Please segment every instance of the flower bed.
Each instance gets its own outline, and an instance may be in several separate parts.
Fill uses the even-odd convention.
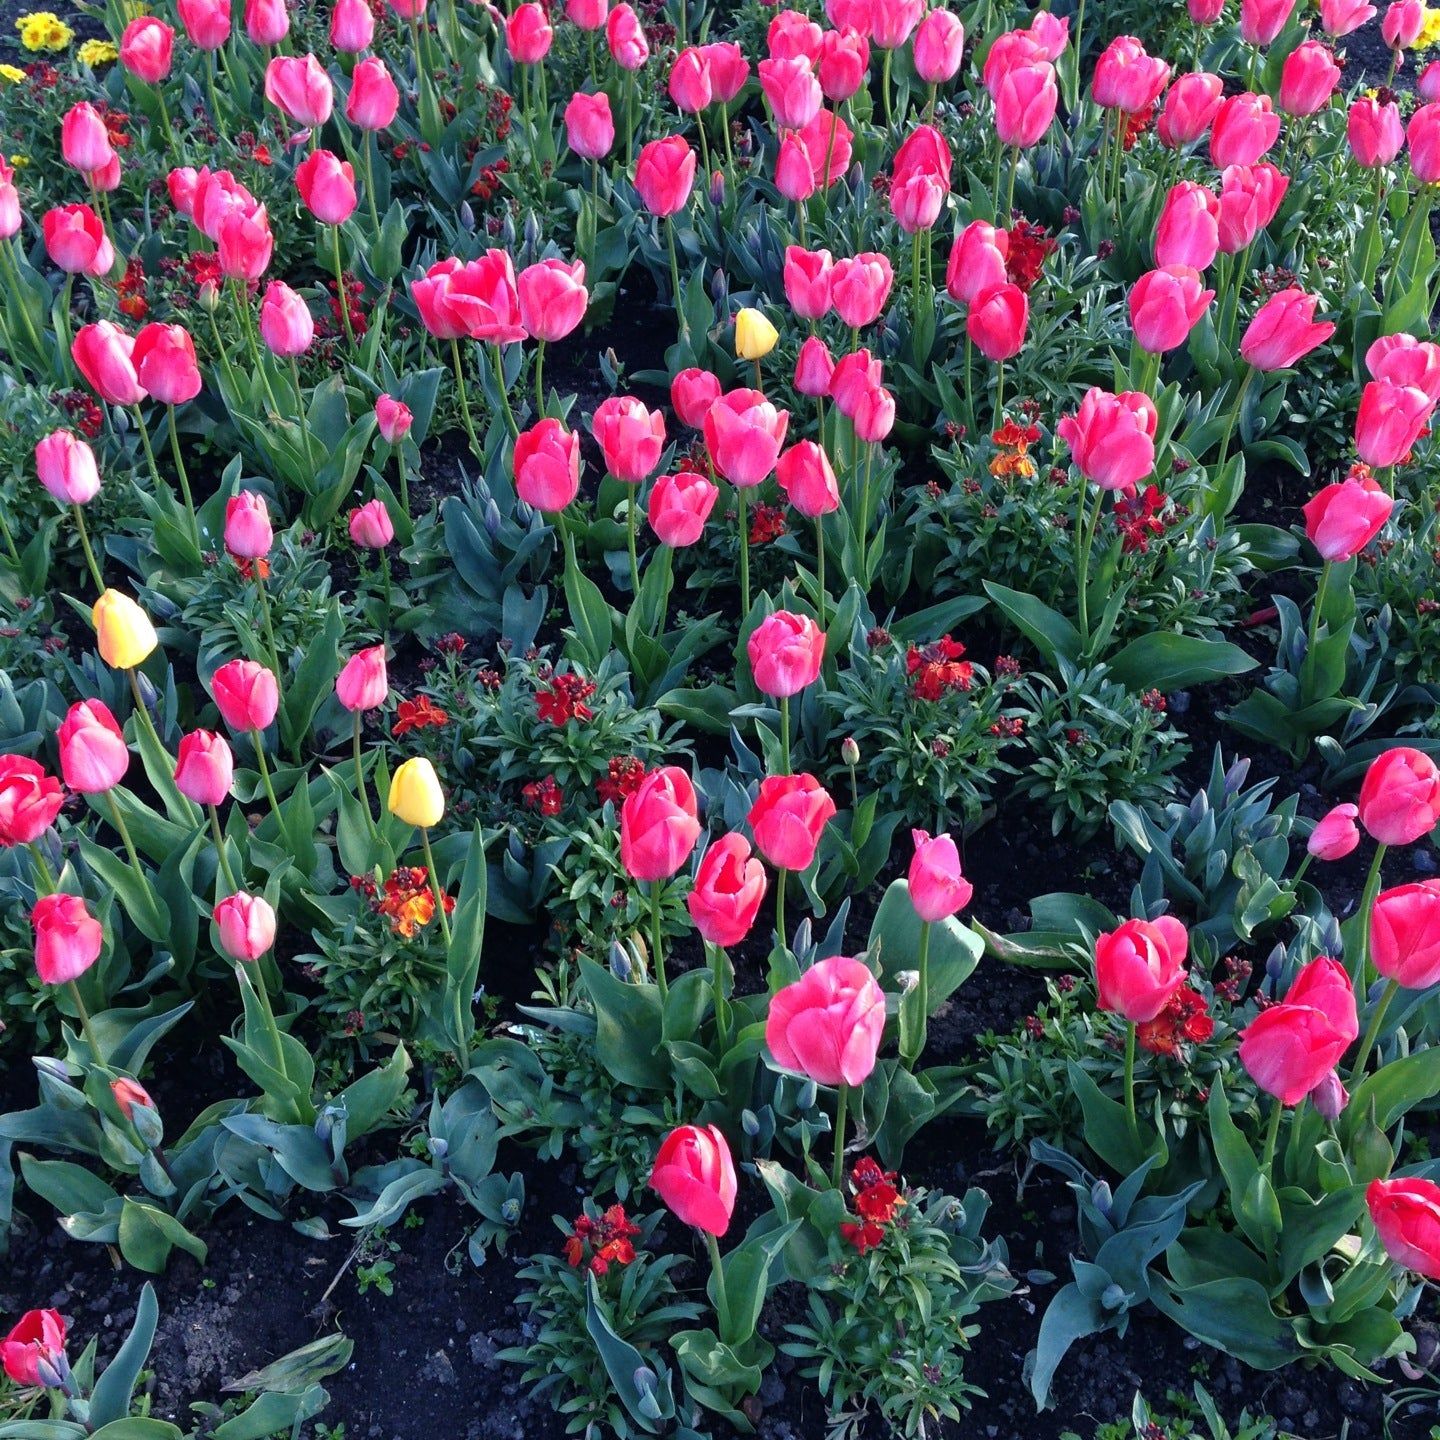
[[[1423,1435],[1437,1403],[1432,1281],[1440,1278],[1437,624],[1435,188],[1440,171],[1440,16],[1416,0],[1061,6],[607,4],[180,2],[148,14],[114,1],[84,13],[17,12],[0,76],[0,884],[6,899],[0,965],[0,1435],[25,1440],[407,1436],[1123,1436]]]

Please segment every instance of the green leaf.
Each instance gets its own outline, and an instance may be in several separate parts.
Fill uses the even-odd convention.
[[[1013,624],[1036,645],[1046,659],[1053,664],[1060,660],[1075,662],[1080,658],[1082,646],[1080,632],[1070,620],[1035,597],[988,580],[983,582],[983,587],[994,603]]]
[[[151,1205],[142,1203],[127,1196],[120,1214],[118,1244],[124,1258],[138,1269],[154,1274],[163,1273],[172,1249],[177,1246],[185,1250],[203,1265],[207,1252],[207,1246],[169,1213]]]
[[[1208,639],[1166,631],[1142,635],[1125,646],[1108,664],[1111,676],[1132,690],[1155,689],[1166,692],[1248,672],[1258,663],[1237,646],[1225,641]]]
[[[596,1052],[608,1072],[621,1083],[643,1089],[669,1090],[671,1083],[670,1068],[665,1058],[661,1003],[658,988],[652,984],[623,982],[587,956],[580,959],[581,977],[596,1011]]]
[[[90,1398],[89,1423],[93,1431],[128,1418],[139,1376],[149,1357],[158,1320],[158,1304],[153,1286],[147,1282],[142,1288],[135,1319],[129,1334],[94,1387]]]

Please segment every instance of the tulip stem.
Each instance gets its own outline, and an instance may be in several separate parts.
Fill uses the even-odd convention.
[[[452,337],[450,341],[455,374],[463,421],[472,454],[477,459],[482,458],[475,431],[471,414],[461,354],[457,337]]]
[[[371,811],[364,775],[362,740],[363,719],[361,710],[355,710],[353,717],[352,747],[358,797],[363,808],[372,837],[377,833],[376,823]]]
[[[782,758],[782,772],[786,775],[792,774],[790,727],[790,701],[788,696],[781,696],[779,702]]]
[[[83,1036],[90,1050],[95,1063],[103,1063],[104,1057],[94,1034],[90,1016],[75,980],[69,980],[67,984],[81,1024]]]
[[[1124,1074],[1125,1103],[1128,1127],[1132,1138],[1138,1148],[1140,1139],[1135,1097],[1134,1075],[1136,1055],[1137,1027],[1135,1022],[1127,1022]]]
[[[256,588],[259,596],[263,629],[272,667],[277,676],[284,675],[273,627],[271,613],[265,582],[259,572],[260,560],[251,561],[255,569]]]
[[[1351,1081],[1352,1087],[1363,1078],[1366,1063],[1379,1035],[1387,1012],[1400,985],[1394,978],[1388,980],[1368,1025],[1351,1071]]]
[[[1273,1103],[1267,1126],[1262,1158],[1262,1168],[1267,1178],[1273,1182],[1273,1167],[1281,1120],[1286,1108],[1277,1096]]]
[[[918,1015],[917,1033],[913,1045],[913,1053],[906,1057],[907,1068],[913,1069],[923,1053],[928,1035],[929,996],[928,975],[928,962],[932,925],[930,921],[922,922],[917,954],[917,977],[915,991],[915,1008]]]
[[[349,315],[349,303],[345,283],[339,224],[330,227],[332,236],[332,244],[336,278],[336,297],[349,347],[353,352],[356,348],[356,339]]]
[[[493,356],[497,391],[500,395],[503,411],[512,439],[518,438],[520,431],[511,407],[504,370],[504,362],[501,347],[497,342],[493,347]]]
[[[543,418],[545,413],[543,373],[545,350],[545,341],[542,339],[537,341],[534,370],[534,385],[537,417]]]
[[[729,1012],[725,990],[725,974],[727,959],[724,947],[706,942],[710,962],[716,1031],[716,1053],[723,1055],[728,1048],[729,1040]]]
[[[741,623],[750,614],[750,588],[746,489],[737,486],[737,511],[739,535],[739,574],[741,594]]]
[[[788,869],[780,868],[777,873],[776,900],[776,925],[777,939],[781,948],[785,949],[788,945],[785,916],[785,904],[788,874]]]
[[[132,668],[127,671],[129,678],[138,724],[143,725],[159,750],[164,751],[164,747],[139,687],[137,672]]]
[[[285,838],[285,828],[278,801],[276,797],[264,751],[263,738],[259,730],[252,727],[251,734],[262,784],[268,800],[270,808],[279,828],[282,842]]]
[[[187,471],[182,457],[175,414],[175,405],[167,405],[168,429],[171,449],[188,517],[192,538],[198,552],[201,548],[200,532]]]
[[[650,883],[649,898],[650,906],[652,967],[656,984],[663,1004],[668,994],[668,989],[662,947],[662,882],[657,880]]]
[[[1090,638],[1088,604],[1088,577],[1090,554],[1103,503],[1104,490],[1097,487],[1093,509],[1088,503],[1085,482],[1082,478],[1077,499],[1077,518],[1075,538],[1076,552],[1076,575],[1078,627],[1080,632],[1082,656],[1088,653]]]
[[[1362,920],[1357,949],[1357,962],[1351,973],[1354,988],[1361,993],[1367,988],[1367,969],[1369,958],[1370,925],[1376,898],[1380,887],[1382,863],[1388,848],[1385,844],[1379,844],[1367,875],[1357,916]]]
[[[220,825],[217,808],[214,804],[208,804],[208,810],[212,836],[217,852],[218,864],[229,894],[239,893],[240,888],[237,882],[228,858],[225,838]]]
[[[449,922],[444,903],[444,892],[440,884],[428,833],[428,828],[421,827],[422,846],[436,904],[436,912],[445,944],[448,951],[452,943],[452,936]]]
[[[722,1258],[719,1250],[718,1239],[713,1233],[705,1231],[705,1237],[715,1283],[716,1301],[716,1309],[722,1338],[730,1333],[730,1320]]]
[[[150,890],[150,881],[144,869],[126,823],[111,789],[105,792],[107,807],[113,824],[122,841],[132,868],[146,889]]]
[[[380,224],[376,202],[373,155],[372,150],[373,136],[367,131],[363,137],[363,155],[368,207],[373,229],[378,240],[380,229]]]
[[[143,445],[149,467],[157,492],[165,488],[161,479],[153,449],[138,402],[131,407]]]
[[[850,1086],[842,1080],[838,1086],[837,1095],[834,1146],[832,1166],[832,1187],[839,1192],[842,1188],[845,1147],[845,1135],[849,1098]]]
[[[637,546],[637,513],[639,506],[639,485],[631,486],[631,492],[626,504],[626,537],[632,593],[632,597],[638,596],[639,584]]]
[[[304,435],[306,451],[312,470],[319,471],[322,461],[316,458],[314,437],[310,429],[297,357],[292,354],[289,358],[292,382],[296,395],[296,406],[299,417],[299,422]]]
[[[679,338],[683,340],[688,338],[688,326],[683,304],[683,298],[679,275],[678,259],[674,235],[674,224],[673,217],[667,217],[664,222],[666,234],[669,264],[671,277],[673,302],[675,307],[679,332]]]
[[[47,352],[42,346],[27,304],[23,298],[27,293],[20,282],[19,263],[12,248],[16,241],[12,240],[0,241],[0,254],[4,255],[6,262],[8,287],[11,297],[20,297],[16,307],[20,313],[38,362]],[[73,363],[68,347],[61,354],[61,369],[62,375]]]
[[[1307,633],[1307,646],[1301,673],[1301,697],[1309,696],[1316,666],[1316,645],[1328,594],[1332,571],[1332,562],[1326,558],[1323,562]]]
[[[103,593],[105,586],[104,579],[91,545],[81,506],[73,503],[72,509],[79,537],[87,566],[99,592]]]
[[[1217,475],[1223,470],[1229,450],[1230,442],[1241,412],[1246,396],[1257,371],[1252,367],[1247,369],[1245,378],[1239,390],[1222,438],[1216,464]]]
[[[53,894],[57,889],[57,881],[37,842],[31,840],[27,847],[31,855],[34,868],[39,873],[31,879],[38,894]]]
[[[816,538],[817,572],[817,620],[822,633],[826,627],[826,602],[827,598],[825,560],[825,545],[823,516],[817,516],[815,520]]]

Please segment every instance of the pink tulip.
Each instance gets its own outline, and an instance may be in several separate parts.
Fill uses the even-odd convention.
[[[213,919],[219,933],[220,948],[233,962],[256,963],[274,944],[277,928],[277,916],[270,905],[262,896],[239,892],[222,900],[214,907]]]
[[[1300,117],[1313,115],[1326,107],[1338,88],[1341,72],[1333,54],[1324,44],[1316,40],[1308,40],[1301,43],[1286,59],[1283,66],[1279,94],[1280,108],[1288,115]]]
[[[1303,967],[1283,1001],[1261,1011],[1241,1033],[1239,1053],[1244,1065],[1261,1089],[1276,1097],[1282,1105],[1292,1108],[1318,1087],[1358,1036],[1355,998],[1348,975],[1338,961],[1322,956]]]
[[[263,205],[249,212],[230,210],[220,223],[217,241],[217,256],[222,273],[228,278],[249,282],[258,280],[268,266],[273,253],[274,238],[269,226],[267,212]]]
[[[115,263],[114,251],[100,218],[87,204],[73,204],[48,210],[41,221],[47,254],[59,268],[71,274],[82,273],[98,278],[109,274]]]
[[[1222,169],[1231,165],[1255,165],[1278,139],[1281,118],[1275,113],[1269,96],[1245,92],[1222,99],[1211,127],[1210,152],[1212,162]]]
[[[228,39],[231,29],[230,0],[177,0],[177,8],[180,20],[189,40],[199,49],[206,51],[218,50]]]
[[[18,1387],[37,1388],[42,1386],[41,1365],[50,1374],[62,1374],[67,1367],[64,1354],[66,1322],[57,1310],[49,1309],[27,1311],[4,1339],[0,1341],[0,1368]]]
[[[816,962],[796,981],[771,996],[765,1030],[766,1045],[778,1066],[802,1074],[819,1085],[863,1085],[873,1071],[885,1026],[885,998],[869,969],[858,959],[836,955]]]
[[[705,416],[722,392],[721,382],[712,372],[692,367],[680,371],[672,381],[670,395],[672,407],[681,423],[692,429],[699,430],[703,425]]]
[[[132,406],[145,399],[147,393],[138,378],[131,358],[136,341],[107,320],[101,320],[82,327],[72,342],[72,357],[85,380],[108,405]]]
[[[1423,390],[1382,379],[1368,382],[1363,391],[1355,425],[1356,450],[1363,462],[1378,469],[1385,469],[1404,462],[1428,424],[1435,404]]]
[[[1054,66],[1046,61],[1035,64],[1018,66],[1001,75],[993,94],[996,132],[1001,144],[1027,149],[1039,143],[1052,124],[1058,103],[1058,90]]]
[[[1408,844],[1429,834],[1440,821],[1440,770],[1425,752],[1409,747],[1397,746],[1383,752],[1369,765],[1359,796],[1360,821],[1366,832],[1380,844],[1391,846]]]
[[[268,47],[278,45],[289,34],[289,19],[285,0],[245,0],[243,15],[244,25],[248,38],[256,45]]]
[[[557,342],[573,332],[583,320],[590,297],[585,285],[585,265],[581,259],[568,263],[558,259],[546,259],[528,267],[519,274],[517,281],[520,321],[532,338],[547,342]]]
[[[233,756],[227,741],[215,732],[199,730],[183,735],[179,743],[174,777],[177,788],[188,798],[198,804],[219,805],[229,796],[233,780]]]
[[[256,662],[237,658],[219,667],[211,678],[212,694],[226,724],[235,732],[263,731],[274,721],[279,705],[278,681],[272,671]]]
[[[348,528],[353,543],[362,548],[379,550],[388,546],[394,539],[394,527],[383,501],[376,498],[352,510],[349,517]]]
[[[259,310],[259,328],[262,339],[273,354],[283,358],[295,357],[303,354],[309,349],[314,337],[314,320],[304,299],[282,281],[272,280],[267,287]]]
[[[813,861],[824,827],[837,811],[833,799],[814,776],[805,773],[787,776],[767,776],[760,784],[756,799],[746,817],[757,847],[768,862],[777,869],[805,871]]]
[[[647,143],[642,149],[637,160],[634,184],[641,200],[649,212],[662,218],[676,214],[685,207],[693,187],[697,160],[696,153],[683,136],[676,135]]]
[[[700,47],[709,68],[715,104],[728,104],[735,99],[749,79],[750,66],[742,48],[737,42],[712,42]]]
[[[698,931],[710,944],[725,948],[739,944],[750,932],[767,887],[763,864],[753,856],[749,842],[739,834],[727,833],[708,847],[698,867],[694,884],[686,899],[687,908]]]
[[[170,72],[173,58],[174,30],[158,18],[151,16],[139,16],[128,23],[123,33],[119,49],[119,59],[126,69],[147,84],[156,85],[166,79]]]
[[[452,256],[431,266],[423,278],[411,282],[411,295],[428,331],[440,339],[468,337],[503,346],[524,339],[526,331],[520,319],[518,289],[511,257],[502,250],[490,249],[481,258],[463,263]]]
[[[1397,1264],[1430,1280],[1440,1280],[1440,1186],[1428,1179],[1418,1176],[1398,1176],[1391,1179],[1373,1179],[1366,1189],[1367,1208],[1386,1252]]]
[[[262,558],[268,555],[273,545],[273,531],[265,499],[254,491],[245,490],[227,500],[223,537],[226,550],[231,556],[252,560]]]
[[[1222,202],[1208,189],[1194,182],[1182,181],[1169,191],[1161,211],[1155,241],[1155,259],[1157,267],[1184,266],[1202,272],[1213,262],[1219,246],[1219,223]]]
[[[687,471],[658,477],[648,498],[647,518],[651,528],[661,542],[673,548],[682,548],[694,544],[699,540],[719,494],[719,488],[702,475]]]
[[[582,30],[597,31],[605,27],[609,9],[608,0],[566,0],[565,13],[569,20]]]
[[[1271,163],[1263,162],[1254,166],[1231,166],[1223,172],[1219,207],[1218,234],[1220,251],[1227,254],[1236,254],[1248,247],[1273,219],[1288,189],[1289,179]]]
[[[390,691],[384,644],[364,648],[347,660],[336,680],[336,695],[341,705],[350,712],[357,713],[379,708],[385,701]]]
[[[915,33],[913,55],[916,72],[921,81],[927,84],[942,84],[954,79],[962,63],[965,36],[962,21],[949,10],[937,8],[929,11],[921,21]]]
[[[865,36],[852,28],[824,31],[817,70],[823,93],[832,104],[839,104],[851,98],[862,86],[868,73],[870,59],[869,44]]]
[[[1210,128],[1223,96],[1223,82],[1220,76],[1205,71],[1179,76],[1171,86],[1156,122],[1156,133],[1162,144],[1171,149],[1179,149],[1200,139]]]
[[[72,704],[57,732],[63,780],[69,788],[83,794],[105,793],[114,788],[125,776],[129,763],[129,751],[122,732],[109,708],[97,699]]]
[[[681,51],[671,68],[667,86],[670,97],[682,113],[698,114],[710,106],[714,97],[708,60],[700,48],[692,46]]]
[[[779,59],[802,57],[813,65],[818,61],[824,34],[822,27],[807,16],[795,10],[781,9],[767,27],[766,46],[770,58]]]
[[[1092,81],[1092,97],[1099,106],[1132,114],[1143,112],[1156,102],[1169,80],[1170,68],[1163,60],[1148,55],[1140,41],[1130,36],[1120,36],[1110,42],[1096,63]]]
[[[661,1145],[648,1184],[681,1222],[718,1237],[728,1230],[736,1199],[737,1183],[733,1162],[723,1134],[714,1126],[699,1127],[687,1125],[673,1130]]]
[[[1347,115],[1347,141],[1357,162],[1363,167],[1373,169],[1387,165],[1395,159],[1405,142],[1405,129],[1396,103],[1363,96],[1352,102]]]
[[[887,256],[878,252],[866,252],[853,257],[836,261],[831,274],[831,303],[840,319],[853,329],[863,328],[878,319],[888,298],[893,280],[893,271]]]
[[[868,37],[880,49],[894,50],[905,44],[914,32],[925,10],[925,0],[870,0]]]
[[[305,205],[324,225],[342,225],[355,211],[357,199],[353,166],[327,150],[314,150],[296,168],[295,179],[297,188]]]
[[[384,392],[378,398],[375,405],[377,428],[386,444],[395,445],[403,441],[409,433],[413,424],[413,415],[407,404]]]
[[[546,417],[517,436],[514,447],[513,467],[517,493],[523,502],[543,512],[556,513],[564,510],[578,495],[581,459],[579,436],[567,430],[557,418]]]
[[[953,300],[968,306],[975,304],[981,295],[1007,283],[1006,257],[1009,240],[1007,232],[980,220],[969,222],[951,249],[946,274],[946,290]]]
[[[53,893],[38,897],[29,916],[35,937],[35,968],[41,982],[51,985],[66,984],[77,979],[91,968],[98,959],[105,941],[102,926],[90,913],[83,898],[65,893]],[[10,1341],[6,1341],[6,1371],[10,1371]]]
[[[806,439],[792,446],[780,455],[776,467],[776,479],[792,506],[804,516],[813,519],[837,511],[841,502],[836,476],[824,448],[816,442]]]
[[[925,830],[913,829],[911,834],[914,850],[908,873],[908,886],[911,903],[922,922],[934,923],[953,916],[971,902],[974,887],[963,877],[957,845],[948,833],[931,837]]]
[[[638,484],[654,472],[659,463],[665,442],[664,414],[658,410],[651,412],[638,398],[627,396],[612,396],[603,401],[592,416],[592,432],[603,453],[607,473],[627,483]]]
[[[844,178],[850,166],[852,157],[852,131],[837,113],[823,109],[795,136],[786,136],[802,142],[804,155],[809,159],[814,190],[827,190]]]
[[[1440,399],[1440,346],[1431,341],[1422,341],[1404,332],[1380,337],[1366,351],[1365,364],[1372,377],[1419,389],[1433,402]]]
[[[649,47],[639,19],[632,7],[623,0],[608,13],[605,24],[607,46],[616,64],[626,71],[640,70],[649,58]]]
[[[1395,51],[1412,48],[1419,37],[1426,20],[1427,7],[1423,0],[1393,0],[1387,7],[1382,19],[1381,34],[1386,45]]]
[[[264,83],[264,96],[296,124],[312,129],[322,126],[329,120],[333,109],[333,88],[326,72],[314,55],[301,56],[276,55],[267,65]]]
[[[358,54],[371,46],[374,37],[375,17],[365,0],[336,0],[331,13],[329,36],[332,46],[343,53]]]
[[[792,244],[784,252],[783,281],[786,298],[797,317],[810,320],[822,319],[831,309],[831,280],[833,269],[833,258],[828,250],[810,251]]]
[[[1329,562],[1344,562],[1360,552],[1374,539],[1389,518],[1394,502],[1379,484],[1367,475],[1324,486],[1303,508],[1307,535],[1323,559]]]
[[[346,117],[352,124],[365,131],[377,132],[388,127],[395,120],[400,100],[398,88],[383,60],[376,55],[357,62],[351,77],[351,85],[346,104]]]
[[[1191,267],[1173,266],[1149,271],[1136,282],[1129,295],[1129,314],[1139,347],[1153,354],[1162,354],[1185,343],[1191,331],[1204,314],[1215,294],[1213,290],[1203,289],[1200,273]]]
[[[798,353],[794,381],[795,387],[799,393],[811,398],[824,396],[829,393],[832,382],[835,363],[825,343],[817,336],[809,336],[802,344]]]
[[[1423,105],[1413,113],[1406,129],[1411,169],[1417,180],[1423,185],[1440,184],[1440,102]]]
[[[785,438],[789,417],[788,412],[778,410],[757,390],[741,388],[723,394],[706,414],[703,425],[706,448],[716,472],[739,488],[749,488],[760,484],[773,471]]]
[[[977,297],[966,318],[966,335],[987,359],[999,363],[1011,358],[1023,348],[1028,322],[1028,299],[1024,292],[1014,284],[1007,283],[996,287]]]
[[[1377,895],[1370,916],[1370,958],[1379,974],[1409,989],[1426,990],[1440,981],[1440,882],[1432,879],[1383,890]]]
[[[50,433],[37,444],[35,451],[37,474],[44,489],[61,503],[76,505],[88,503],[100,490],[100,479],[95,455],[88,444],[70,431],[61,429]]]
[[[825,634],[810,617],[778,609],[759,623],[747,639],[747,652],[755,684],[762,693],[773,698],[788,698],[798,694],[818,679],[825,652]]]
[[[504,30],[508,50],[515,63],[522,65],[539,65],[552,48],[553,32],[545,7],[536,0],[523,0],[504,21]]]
[[[1417,78],[1415,88],[1422,101],[1429,102],[1440,101],[1440,61],[1432,61],[1426,65]]]
[[[1141,1024],[1154,1019],[1186,981],[1185,961],[1189,940],[1184,926],[1172,916],[1164,915],[1153,921],[1134,919],[1125,922],[1117,929],[1097,936],[1094,957],[1098,1007],[1121,1015],[1132,1024]]]
[[[883,367],[880,361],[873,359],[867,348],[846,355],[834,364],[830,382],[829,394],[843,415],[853,420],[865,395],[881,387],[883,380]]]
[[[100,170],[114,157],[107,127],[96,110],[88,101],[81,101],[70,108],[62,118],[61,141],[62,156],[67,164],[84,174]]]
[[[664,766],[647,775],[622,804],[620,820],[621,862],[628,876],[635,881],[659,882],[675,875],[687,861],[700,834],[695,790],[688,773],[676,766]]]
[[[1075,465],[1086,478],[1107,491],[1130,490],[1153,472],[1155,460],[1154,439],[1158,422],[1157,412],[1149,397],[1139,392],[1110,393],[1093,387],[1086,394],[1077,413],[1063,417],[1055,432],[1070,448]]]
[[[1320,16],[1323,29],[1331,38],[1340,38],[1363,26],[1378,13],[1377,8],[1366,0],[1320,0]]]
[[[1273,43],[1289,21],[1295,7],[1295,0],[1241,0],[1240,33],[1245,43],[1253,46],[1264,47]]]
[[[1307,841],[1307,853],[1321,861],[1332,862],[1345,858],[1359,846],[1360,834],[1356,821],[1359,813],[1357,805],[1344,803],[1335,806],[1317,822]]]
[[[576,92],[567,104],[564,114],[567,143],[572,151],[583,158],[595,160],[602,158],[609,153],[615,142],[615,129],[608,95],[603,92],[592,94]]]
[[[1319,299],[1294,286],[1271,296],[1252,319],[1241,341],[1240,353],[1247,363],[1263,372],[1289,368],[1328,340],[1334,332],[1335,324],[1328,322],[1315,322],[1313,318]]]
[[[818,80],[808,59],[799,56],[789,59],[767,59],[759,62],[758,71],[762,90],[777,128],[798,130],[808,123],[820,110],[824,97]]]
[[[135,338],[131,358],[138,381],[152,399],[167,405],[184,404],[194,398],[202,387],[193,341],[188,331],[182,325],[153,323],[143,327]]]

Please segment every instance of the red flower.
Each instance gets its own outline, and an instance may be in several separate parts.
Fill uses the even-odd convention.
[[[540,780],[527,783],[522,789],[522,800],[527,807],[547,816],[558,815],[563,807],[564,799],[563,791],[553,776],[547,776]]]
[[[632,1239],[641,1233],[640,1228],[629,1221],[622,1206],[614,1203],[597,1220],[584,1213],[577,1218],[562,1248],[569,1265],[576,1269],[584,1262],[590,1271],[598,1276],[606,1274],[611,1265],[626,1266],[636,1258]]]
[[[596,791],[602,805],[609,802],[618,806],[639,787],[647,773],[644,764],[638,757],[629,755],[612,757],[608,763],[608,773],[606,778],[599,781],[596,786]]]
[[[1154,1019],[1137,1025],[1138,1043],[1153,1054],[1177,1056],[1183,1043],[1202,1044],[1209,1040],[1214,1030],[1214,1022],[1206,1010],[1205,999],[1188,985],[1177,990],[1160,1013]]]
[[[584,702],[595,693],[596,686],[572,671],[552,677],[549,689],[536,691],[537,713],[540,719],[558,727],[563,725],[573,718],[583,722],[593,718],[593,711]]]
[[[1017,221],[1008,233],[1008,247],[1005,259],[1008,280],[1027,294],[1039,277],[1046,259],[1058,249],[1058,243],[1043,227],[1022,219]]]
[[[783,508],[759,503],[755,509],[750,530],[749,541],[750,545],[760,545],[770,542],[787,532]]]
[[[399,703],[395,720],[392,725],[392,734],[398,738],[411,731],[428,726],[439,728],[448,724],[450,718],[447,712],[437,706],[426,696],[421,695],[413,699],[403,699]]]
[[[916,699],[938,701],[951,690],[969,691],[973,682],[973,664],[961,659],[965,652],[964,645],[954,641],[947,634],[925,648],[909,645],[906,655],[906,671],[912,678],[912,692]]]
[[[872,1223],[847,1222],[840,1222],[839,1228],[841,1235],[855,1247],[858,1253],[862,1255],[875,1248],[883,1241],[884,1231],[882,1226]]]

